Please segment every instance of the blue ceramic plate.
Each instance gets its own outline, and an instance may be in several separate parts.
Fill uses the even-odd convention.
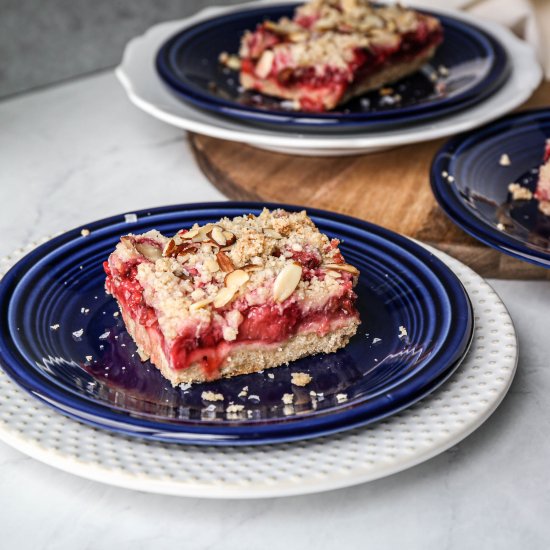
[[[537,200],[521,201],[513,200],[508,191],[508,185],[514,181],[534,191],[538,177],[538,171],[543,159],[545,140],[550,138],[550,109],[525,111],[505,118],[469,133],[458,136],[445,144],[436,155],[431,168],[432,189],[439,203],[450,218],[466,231],[479,240],[511,256],[545,267],[550,268],[550,218],[539,211]],[[499,160],[503,154],[508,154],[511,164],[502,166]]]
[[[63,413],[87,423],[117,432],[157,440],[202,444],[242,444],[284,442],[337,432],[377,420],[403,409],[433,390],[451,375],[467,351],[473,330],[471,304],[459,280],[445,265],[426,250],[407,239],[379,227],[349,217],[316,210],[308,211],[323,232],[343,240],[342,247],[346,259],[362,271],[357,288],[362,325],[348,346],[337,353],[307,358],[269,372],[248,375],[176,390],[147,362],[142,364],[121,320],[114,300],[105,294],[102,264],[123,234],[156,228],[169,235],[196,222],[204,223],[249,212],[259,213],[263,203],[208,203],[174,206],[139,212],[135,223],[126,223],[121,215],[87,225],[92,234],[82,238],[79,227],[35,249],[8,272],[0,284],[0,362],[8,374],[27,391]],[[292,372],[309,372],[314,380],[304,388],[290,384]],[[206,389],[222,393],[226,400],[212,404],[201,401],[201,393]],[[231,402],[245,406],[245,411],[232,417],[224,411]],[[284,393],[294,393],[294,406],[285,406],[281,400]],[[244,386],[248,386],[247,396],[239,396]],[[405,327],[408,334],[400,337],[400,327]]]
[[[352,100],[339,111],[321,114],[297,112],[284,108],[285,102],[253,92],[242,92],[239,88],[238,73],[222,67],[217,60],[221,51],[237,52],[241,35],[247,29],[253,29],[265,18],[275,19],[291,15],[295,5],[287,5],[251,7],[207,20],[185,29],[168,40],[159,50],[156,61],[158,73],[171,90],[180,97],[202,109],[252,122],[294,128],[319,130],[380,128],[384,126],[417,122],[433,117],[440,117],[475,104],[495,92],[505,81],[509,73],[509,65],[506,52],[499,42],[486,32],[467,23],[451,17],[437,14],[444,27],[445,38],[432,60],[420,71],[392,85],[394,96],[381,96],[377,90]],[[449,74],[441,75],[439,67],[445,67]],[[397,102],[391,99],[397,94],[402,98]]]

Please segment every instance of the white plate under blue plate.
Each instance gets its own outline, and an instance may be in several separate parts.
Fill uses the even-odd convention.
[[[550,217],[539,212],[537,200],[514,200],[508,190],[509,183],[516,182],[534,192],[537,183],[539,168],[542,163],[546,140],[550,139],[550,108],[526,111],[512,115],[469,133],[458,136],[445,144],[437,153],[432,164],[431,173],[432,188],[439,203],[452,220],[477,239],[509,255],[550,269]],[[511,163],[501,164],[500,159],[506,153]]]
[[[429,249],[455,273],[465,287],[473,303],[476,324],[472,346],[461,366],[448,381],[423,400],[384,420],[368,426],[322,438],[270,446],[224,447],[177,445],[127,437],[86,425],[58,413],[21,389],[0,369],[0,440],[27,455],[61,470],[96,481],[135,490],[166,494],[207,498],[263,498],[305,494],[354,485],[392,474],[423,462],[456,444],[486,421],[504,397],[513,379],[517,363],[517,338],[510,317],[500,299],[487,283],[470,269],[444,253]],[[13,265],[38,245],[32,244],[9,257],[0,259],[0,277]]]
[[[448,136],[474,128],[509,112],[528,99],[541,80],[542,73],[533,49],[506,29],[496,24],[479,20],[457,11],[438,9],[437,12],[479,27],[494,36],[506,49],[511,63],[511,74],[505,84],[488,99],[462,112],[456,113],[442,119],[382,131],[360,132],[344,132],[326,135],[263,128],[208,113],[181,101],[170,92],[158,76],[155,67],[156,52],[166,40],[177,32],[203,20],[241,9],[243,6],[208,8],[191,18],[163,23],[150,28],[146,33],[130,41],[125,49],[122,61],[117,69],[116,74],[132,102],[141,109],[153,116],[172,125],[207,136],[239,142],[270,150],[293,154],[322,156],[354,154],[376,151],[396,146]]]
[[[129,226],[121,215],[87,225],[92,234],[83,237],[78,229],[65,233],[33,251],[6,274],[0,285],[0,364],[19,385],[60,412],[104,429],[148,439],[194,444],[241,445],[292,441],[334,433],[379,420],[406,408],[435,389],[453,373],[467,352],[473,329],[471,304],[459,280],[443,263],[412,241],[372,224],[337,214],[309,209],[310,215],[322,232],[342,241],[341,248],[346,259],[360,269],[357,304],[362,322],[356,335],[345,348],[335,353],[308,357],[269,372],[231,378],[182,389],[172,387],[149,362],[142,364],[120,318],[113,315],[118,309],[113,299],[104,293],[103,262],[125,232],[140,233],[154,228],[171,235],[183,227],[262,210],[263,203],[209,203],[168,207],[137,213],[138,220]],[[307,372],[314,380],[304,388],[292,385],[291,372]],[[225,396],[223,402],[207,403],[201,398],[205,388]],[[282,399],[286,393],[294,394],[293,406],[286,405]],[[238,414],[226,411],[231,403],[244,407]]]
[[[249,7],[213,18],[185,28],[167,41],[160,49],[156,59],[158,74],[176,95],[202,109],[253,123],[259,123],[294,130],[326,131],[387,129],[392,126],[417,123],[432,118],[446,116],[458,110],[472,106],[493,94],[507,79],[510,68],[506,51],[494,37],[477,27],[448,16],[438,15],[443,28],[444,40],[438,47],[434,56],[422,69],[391,85],[401,97],[399,101],[389,101],[375,90],[352,100],[341,108],[325,113],[306,113],[289,110],[283,101],[240,89],[237,73],[220,65],[218,58],[221,51],[238,52],[241,35],[247,30],[253,29],[266,18],[277,20],[283,17],[291,17],[296,5],[279,4],[273,6]],[[445,73],[441,75],[439,67],[445,67]]]

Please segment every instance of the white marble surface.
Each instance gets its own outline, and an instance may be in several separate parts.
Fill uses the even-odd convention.
[[[32,549],[118,548],[147,549],[157,545],[202,549],[213,548],[323,548],[346,547],[426,549],[507,548],[548,549],[550,542],[550,484],[548,473],[550,458],[550,341],[548,334],[550,307],[550,282],[491,281],[509,308],[520,338],[520,362],[515,382],[501,407],[478,431],[451,450],[421,465],[391,477],[356,487],[312,496],[260,501],[213,501],[159,496],[124,490],[81,479],[36,462],[0,443],[0,530],[3,548]],[[169,203],[223,199],[197,170],[183,134],[142,114],[128,103],[113,76],[107,73],[0,103],[0,256],[41,236],[115,213]]]

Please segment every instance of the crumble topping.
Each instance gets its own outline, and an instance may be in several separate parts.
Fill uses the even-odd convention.
[[[311,375],[307,373],[297,372],[295,372],[291,374],[291,383],[294,385],[303,387],[310,383],[312,379]]]
[[[530,200],[533,198],[533,194],[528,188],[524,187],[517,183],[510,183],[507,190],[511,193],[513,200]]]
[[[511,161],[509,155],[505,154],[502,154],[499,160],[499,164],[502,166],[509,166],[511,165]]]
[[[359,273],[357,269],[345,263],[338,248],[338,241],[330,239],[319,231],[304,211],[292,213],[281,210],[270,211],[265,208],[259,216],[249,215],[223,219],[201,226],[197,225],[180,231],[171,239],[154,230],[140,235],[131,234],[122,238],[110,261],[122,269],[124,265],[136,265],[135,279],[142,285],[145,302],[155,310],[164,338],[173,339],[187,328],[198,332],[212,323],[219,326],[224,340],[230,342],[236,340],[243,317],[238,308],[270,303],[277,307],[288,305],[288,300],[299,305],[305,313],[310,310],[320,310],[329,299],[342,296],[350,287],[350,283]]]
[[[294,395],[290,393],[285,393],[282,397],[282,401],[285,405],[289,405],[293,404],[294,399]]]
[[[235,404],[231,403],[226,409],[226,413],[231,414],[239,413],[240,412],[244,410],[244,405],[239,404]]]
[[[350,63],[354,61],[358,49],[375,51],[379,48],[396,49],[402,41],[402,35],[417,31],[421,21],[427,28],[428,32],[439,27],[438,20],[398,5],[375,6],[367,0],[313,0],[297,8],[293,18],[283,17],[276,22],[266,21],[259,27],[260,31],[248,31],[244,34],[239,52],[240,57],[258,60],[255,71],[259,77],[264,78],[272,72],[279,74],[285,69],[292,69],[302,67],[315,67],[316,73],[320,76],[329,68],[347,71]],[[236,66],[231,57],[224,52],[220,57],[220,61],[228,66],[230,61]]]
[[[342,403],[347,401],[348,399],[348,398],[347,394],[343,393],[340,393],[336,395],[336,399],[338,403]]]
[[[220,393],[218,393],[210,391],[203,391],[201,395],[201,399],[205,401],[215,402],[216,401],[222,401],[224,400],[224,396]]]

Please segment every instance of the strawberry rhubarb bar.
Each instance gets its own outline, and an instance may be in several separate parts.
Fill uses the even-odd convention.
[[[550,215],[550,139],[546,141],[544,154],[543,163],[539,170],[539,174],[536,191],[534,196],[539,202],[539,210],[549,217]]]
[[[329,111],[358,95],[396,81],[419,70],[434,54],[443,37],[442,26],[436,18],[398,5],[374,5],[365,0],[312,0],[296,9],[293,18],[282,18],[275,22],[267,20],[257,26],[256,30],[244,32],[239,50],[240,66],[240,83],[244,88],[291,101],[296,110],[315,112]]]
[[[154,230],[141,235],[124,235],[104,265],[107,274],[106,289],[117,301],[127,329],[137,345],[142,359],[149,359],[172,384],[200,382],[254,372],[281,365],[308,355],[333,352],[346,345],[355,332],[360,321],[354,304],[356,296],[353,290],[359,274],[356,268],[346,263],[338,247],[338,240],[330,239],[319,231],[304,211],[291,213],[281,210],[269,211],[265,209],[259,216],[247,215],[181,230],[171,239]]]

